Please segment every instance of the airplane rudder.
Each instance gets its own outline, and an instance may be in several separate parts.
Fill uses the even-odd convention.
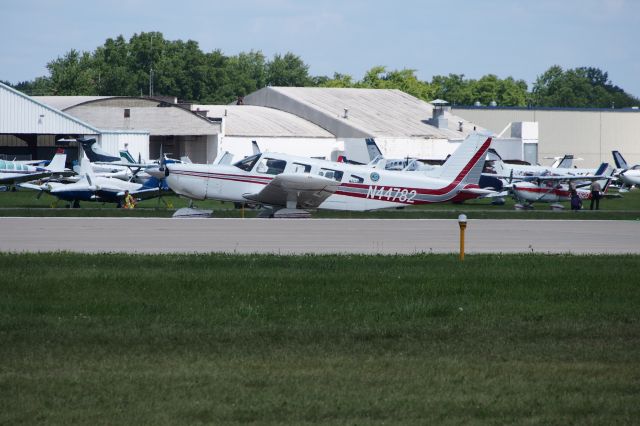
[[[620,152],[616,150],[612,151],[612,152],[616,166],[616,167],[624,169],[628,168],[626,161]]]

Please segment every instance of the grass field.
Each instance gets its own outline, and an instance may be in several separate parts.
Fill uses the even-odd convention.
[[[0,424],[462,424],[634,424],[640,417],[640,256],[473,255],[463,263],[449,255],[386,256],[242,256],[220,255],[184,256],[81,255],[61,254],[32,255],[0,254]]]
[[[570,211],[568,203],[562,203],[565,207],[566,211],[551,211],[546,203],[537,204],[534,211],[514,211],[514,201],[508,198],[503,206],[492,206],[489,200],[471,200],[459,205],[447,203],[417,206],[399,210],[395,209],[369,212],[350,212],[322,211],[314,212],[313,217],[352,218],[452,218],[463,212],[473,219],[581,219],[640,220],[640,191],[635,190],[624,194],[622,198],[601,200],[601,211],[585,210],[577,213]],[[15,192],[0,192],[0,216],[103,216],[113,217],[124,216],[147,217],[170,217],[177,208],[188,206],[188,200],[172,195],[162,197],[170,207],[157,199],[147,200],[139,203],[137,208],[133,210],[116,209],[114,204],[82,202],[80,209],[64,208],[68,204],[61,201],[57,203],[57,208],[50,208],[55,201],[55,197],[45,194],[38,199],[33,191],[22,190]],[[240,217],[242,213],[239,209],[234,209],[233,204],[208,200],[196,202],[197,207],[214,210],[214,217]],[[256,217],[257,211],[245,210],[245,217]]]

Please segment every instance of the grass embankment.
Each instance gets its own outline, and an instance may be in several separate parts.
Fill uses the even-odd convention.
[[[473,255],[460,264],[454,255],[389,256],[158,256],[50,254],[30,255],[0,254],[0,424],[222,424],[259,423],[396,424],[525,423],[545,424],[634,423],[640,416],[640,257],[634,256]]]

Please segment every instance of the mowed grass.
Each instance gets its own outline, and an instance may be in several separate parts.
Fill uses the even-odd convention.
[[[0,424],[469,424],[633,424],[640,418],[640,256],[471,255],[462,263],[451,255],[379,256],[86,255],[64,254],[0,254]]]

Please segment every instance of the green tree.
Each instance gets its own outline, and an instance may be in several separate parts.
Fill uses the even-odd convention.
[[[31,96],[43,96],[52,95],[51,80],[47,77],[38,77],[31,81],[26,81],[20,82],[12,86],[14,88]],[[12,84],[7,83],[8,86]]]
[[[397,89],[424,100],[430,100],[435,92],[429,83],[419,80],[415,74],[415,70],[407,69],[387,71],[385,66],[375,66],[366,72],[362,81],[356,84],[357,87],[384,89]]]
[[[500,106],[518,106],[522,107],[527,105],[528,91],[527,83],[523,80],[516,80],[511,77],[509,77],[500,81],[498,87],[498,97],[497,101]]]
[[[356,83],[354,83],[351,75],[338,73],[334,73],[333,78],[329,79],[328,77],[314,77],[314,86],[322,87],[335,88],[348,88],[355,87]]]
[[[133,96],[140,94],[130,74],[130,69],[133,64],[130,58],[130,52],[128,44],[121,34],[115,39],[109,38],[103,46],[98,47],[94,53],[94,57],[98,71],[98,90],[100,95]]]
[[[532,90],[531,96],[532,102],[535,106],[557,107],[595,107],[599,108],[622,107],[630,107],[639,103],[638,99],[628,94],[623,90],[609,81],[607,73],[599,69],[591,67],[581,67],[564,71],[559,65],[554,65],[537,78]]]
[[[308,73],[308,65],[305,64],[300,57],[289,52],[284,55],[275,54],[272,60],[268,62],[266,68],[267,84],[273,86],[280,86],[299,87],[310,86],[312,81]]]
[[[98,95],[98,75],[94,67],[94,62],[92,56],[87,52],[81,53],[73,49],[61,57],[48,63],[47,68],[51,74],[50,81],[50,90],[53,95]]]
[[[251,51],[248,53],[241,53],[228,59],[225,69],[227,74],[226,85],[224,93],[225,97],[232,99],[239,96],[241,97],[253,92],[265,86],[267,78],[267,66],[266,59],[261,51]]]
[[[433,97],[445,100],[454,105],[472,105],[475,101],[469,81],[464,79],[464,74],[450,74],[446,76],[437,75],[432,78],[431,84],[434,93]]]

